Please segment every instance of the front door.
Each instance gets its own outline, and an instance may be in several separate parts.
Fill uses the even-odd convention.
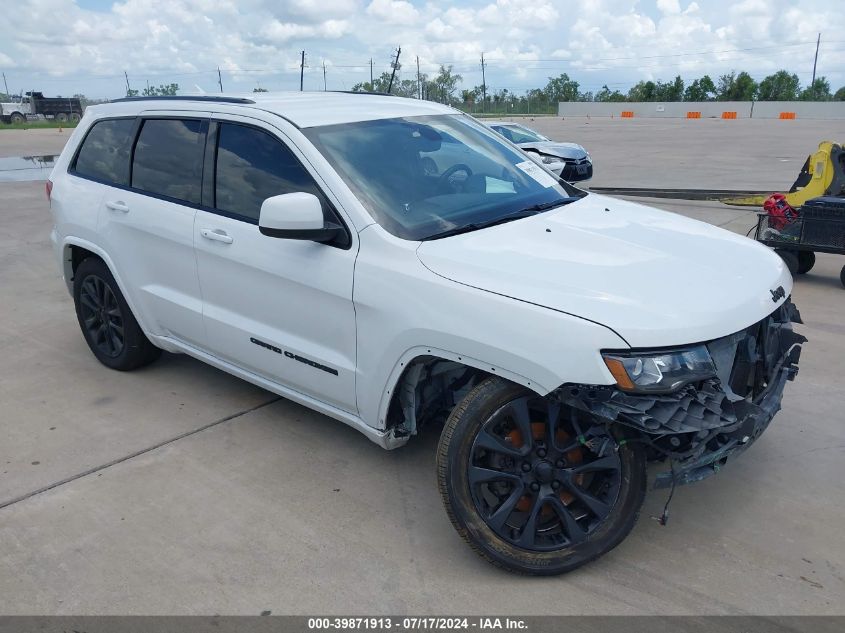
[[[318,195],[328,216],[337,212],[281,131],[255,120],[231,116],[211,123],[206,161],[203,208],[196,213],[194,239],[203,304],[203,314],[210,353],[268,379],[349,412],[355,412],[355,368],[356,336],[352,289],[357,244],[350,233],[344,243],[333,245],[268,237],[259,233],[258,220],[261,203],[273,195],[302,191]]]

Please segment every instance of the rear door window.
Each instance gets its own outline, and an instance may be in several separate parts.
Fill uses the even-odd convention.
[[[182,201],[199,204],[201,197],[202,165],[207,122],[194,119],[149,119],[144,121],[135,148],[132,166],[131,186],[136,189]]]
[[[73,172],[81,176],[104,182],[125,186],[129,185],[129,161],[135,118],[103,120],[94,124],[86,136],[77,156]]]
[[[262,203],[268,198],[285,193],[302,192],[312,193],[320,199],[325,210],[326,204],[323,195],[314,181],[290,150],[272,135],[258,129],[236,124],[220,123],[215,178],[215,207],[225,212],[237,215],[257,223]]]

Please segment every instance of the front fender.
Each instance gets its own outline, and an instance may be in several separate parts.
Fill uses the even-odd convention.
[[[396,384],[408,362],[421,355],[435,356],[465,364],[506,378],[544,395],[566,382],[593,384],[616,384],[598,353],[601,349],[627,348],[626,342],[610,329],[584,319],[460,284],[434,274],[421,264],[414,252],[415,243],[397,239],[376,227],[360,232],[361,247],[356,265],[354,292],[358,339],[358,372],[356,386],[359,414],[368,425],[385,429],[386,412]]]

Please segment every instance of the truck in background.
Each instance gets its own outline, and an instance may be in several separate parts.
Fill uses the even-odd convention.
[[[18,97],[12,97],[12,101],[0,103],[0,117],[4,123],[23,123],[29,118],[42,118],[60,121],[71,121],[76,122],[80,120],[83,110],[80,100],[76,98],[57,97],[53,98],[44,97],[43,93],[32,91]]]

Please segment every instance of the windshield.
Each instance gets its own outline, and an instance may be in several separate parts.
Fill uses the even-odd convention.
[[[493,129],[515,144],[536,142],[540,142],[550,140],[545,137],[525,127],[513,124],[515,125],[493,125]]]
[[[439,115],[368,121],[310,128],[302,131],[332,165],[379,224],[396,236],[410,240],[423,240],[519,218],[521,213],[540,212],[586,195],[548,172],[469,117],[462,115]]]

